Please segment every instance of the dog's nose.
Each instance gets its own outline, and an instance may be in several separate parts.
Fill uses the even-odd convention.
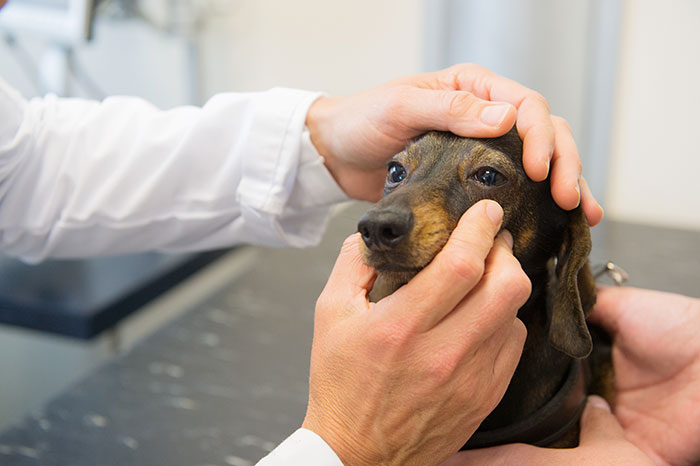
[[[368,248],[375,250],[388,250],[397,246],[410,232],[413,225],[413,213],[408,209],[393,209],[389,210],[373,210],[364,215],[360,220],[358,224],[358,230],[361,234],[364,242]]]

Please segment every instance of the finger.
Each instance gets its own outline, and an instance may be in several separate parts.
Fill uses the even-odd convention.
[[[620,424],[612,413],[609,404],[602,398],[595,395],[589,396],[581,418],[580,445],[598,442],[625,438],[624,431]]]
[[[505,325],[510,326],[519,309],[527,300],[531,291],[531,283],[512,252],[512,236],[505,230],[496,239],[485,261],[485,271],[480,281],[466,298],[435,327],[442,339],[462,342],[469,344],[482,341],[489,337],[498,329],[502,329]],[[497,345],[500,348],[502,342]]]
[[[542,181],[546,178],[549,171],[550,161],[554,152],[555,134],[550,115],[549,106],[545,98],[538,93],[514,81],[495,74],[485,68],[475,65],[457,65],[442,72],[447,76],[442,78],[442,82],[454,82],[453,87],[472,92],[478,97],[491,101],[507,102],[513,104],[517,109],[517,128],[524,145],[523,162],[525,170],[529,177],[535,181]]]
[[[372,268],[365,265],[362,260],[360,245],[360,233],[355,233],[346,239],[343,244],[341,250],[327,282],[317,304],[317,316],[320,312],[322,318],[329,323],[344,319],[357,306],[366,308],[369,304],[368,295],[372,287],[376,274]]]
[[[478,202],[465,212],[446,244],[429,265],[422,270],[407,284],[377,303],[377,310],[399,315],[389,317],[400,319],[418,331],[424,331],[431,328],[448,314],[480,280],[483,273],[485,260],[493,245],[495,236],[500,227],[504,210],[493,200],[483,200]],[[407,308],[411,309],[410,315],[405,312]]]
[[[555,201],[562,209],[569,210],[576,208],[580,202],[581,194],[579,183],[582,168],[577,148],[569,125],[564,119],[556,116],[550,116],[555,132],[555,142],[550,179],[552,195]]]
[[[549,172],[550,162],[554,154],[555,132],[549,114],[549,108],[546,100],[536,93],[525,98],[518,108],[518,118],[516,124],[519,134],[523,142],[523,166],[527,175],[534,181],[538,182],[546,179]]]
[[[459,452],[440,465],[441,466],[477,466],[496,465],[500,466],[507,465],[530,464],[528,461],[533,458],[533,453],[540,453],[540,456],[535,457],[543,462],[549,456],[548,452],[543,449],[522,444],[509,444],[495,447],[463,451]]]
[[[467,91],[439,90],[424,89],[413,87],[400,88],[397,98],[398,109],[393,110],[395,114],[401,116],[420,132],[433,129],[451,132],[466,137],[496,137],[504,134],[514,126],[516,118],[516,110],[514,106],[508,103],[486,101]]]
[[[472,64],[460,64],[437,72],[420,75],[411,78],[411,83],[428,89],[452,89],[470,92],[479,98],[494,102],[507,102],[517,107],[517,128],[524,145],[523,163],[526,173],[535,181],[543,181],[548,175],[550,161],[554,151],[554,130],[552,125],[548,103],[540,94],[514,81],[495,74],[483,67]]]
[[[596,303],[593,310],[587,318],[590,322],[601,326],[609,333],[614,336],[618,332],[619,322],[628,307],[627,304],[628,297],[638,296],[638,293],[644,291],[627,287],[605,286],[598,286],[596,296]]]
[[[663,320],[660,313],[649,314],[647,311],[660,303],[664,303],[666,309],[684,309],[688,304],[688,298],[672,293],[628,287],[606,286],[598,286],[597,291],[596,304],[589,317],[591,322],[600,325],[614,336],[622,329],[627,333],[641,325],[648,326],[654,324],[656,318]],[[647,318],[640,320],[640,315]]]
[[[470,372],[463,375],[468,379],[473,378],[480,369],[487,378],[483,381],[488,388],[488,395],[481,406],[484,419],[500,403],[508,387],[519,362],[527,335],[527,329],[520,319],[515,318],[495,331],[488,339],[476,347],[476,351],[467,351],[462,359],[465,363],[470,361]]]
[[[590,226],[596,226],[602,220],[604,213],[603,208],[598,203],[594,197],[584,177],[581,177],[580,181],[581,197],[581,205],[588,222]]]
[[[494,363],[494,371],[495,377],[506,381],[506,386],[502,389],[504,393],[518,365],[527,336],[527,330],[524,324],[519,318],[515,318],[507,332],[504,332],[505,337],[502,345],[496,356]]]

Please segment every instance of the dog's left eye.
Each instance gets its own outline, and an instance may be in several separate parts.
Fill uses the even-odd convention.
[[[497,186],[503,184],[506,180],[504,176],[496,170],[490,167],[486,167],[478,170],[474,173],[473,178],[480,183],[489,186]]]
[[[406,178],[406,172],[405,168],[401,165],[397,163],[392,163],[388,169],[387,182],[391,184],[398,184]]]

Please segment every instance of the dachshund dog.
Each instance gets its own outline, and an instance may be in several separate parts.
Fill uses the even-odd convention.
[[[518,316],[527,327],[528,335],[519,365],[501,402],[484,421],[465,448],[477,448],[516,442],[559,447],[575,446],[578,441],[578,421],[588,393],[598,393],[610,400],[611,366],[604,335],[594,337],[603,340],[592,356],[593,339],[585,318],[595,302],[595,284],[588,262],[591,245],[589,228],[581,207],[565,212],[551,198],[550,181],[534,182],[525,175],[522,163],[522,141],[513,129],[501,138],[472,139],[439,132],[428,133],[389,161],[383,199],[364,215],[357,226],[363,240],[363,260],[378,272],[370,298],[375,301],[391,293],[407,282],[440,251],[463,213],[477,201],[487,198],[497,201],[504,210],[502,227],[511,232],[514,240],[513,252],[532,283],[532,293],[525,305],[518,311]]]

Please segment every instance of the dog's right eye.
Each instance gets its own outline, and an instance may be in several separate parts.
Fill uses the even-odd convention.
[[[393,163],[388,167],[387,183],[393,185],[397,184],[404,180],[407,174],[405,168],[401,164],[397,163]]]
[[[497,186],[502,184],[506,181],[504,176],[496,170],[490,167],[486,167],[478,170],[473,176],[476,181],[482,184],[489,186]]]

